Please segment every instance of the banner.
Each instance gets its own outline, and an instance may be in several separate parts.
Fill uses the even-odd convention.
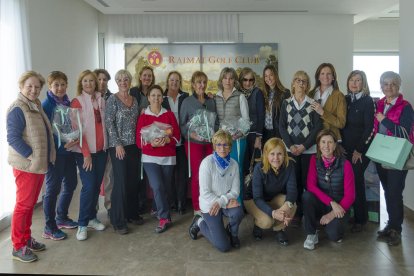
[[[166,80],[168,73],[174,70],[180,72],[183,78],[182,85],[182,90],[191,93],[191,84],[190,82],[193,72],[200,70],[206,73],[209,78],[207,92],[216,93],[218,89],[217,83],[221,70],[225,67],[233,67],[239,73],[245,67],[250,67],[255,73],[256,83],[259,87],[263,87],[263,78],[262,80],[263,68],[268,64],[272,64],[278,69],[278,44],[274,43],[242,43],[238,44],[125,44],[125,67],[134,77],[133,85],[137,84],[138,73],[143,66],[150,66],[154,69],[155,79],[155,83],[160,85],[165,88]]]

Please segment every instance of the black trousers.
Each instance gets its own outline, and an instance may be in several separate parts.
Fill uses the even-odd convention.
[[[138,148],[138,174],[139,184],[140,182],[138,189],[138,204],[139,212],[144,213],[146,213],[145,212],[147,208],[147,177],[145,172],[143,168],[141,163],[142,157],[142,153],[141,149]]]
[[[188,178],[188,165],[184,145],[176,146],[176,166],[174,167],[173,180],[171,183],[171,187],[167,187],[168,201],[170,205],[174,205],[176,203],[181,202],[181,204],[185,204],[187,198],[188,184],[189,183]]]
[[[111,203],[110,216],[111,224],[116,228],[124,228],[126,225],[127,219],[138,219],[138,195],[140,183],[139,173],[140,169],[139,155],[137,146],[135,144],[126,146],[124,148],[126,154],[123,160],[118,159],[116,156],[116,152],[115,147],[109,148],[110,157],[112,162],[114,178],[114,184],[111,197]]]
[[[289,156],[293,158],[295,160],[294,165],[297,184],[297,202],[296,200],[297,206],[297,210],[295,216],[298,217],[302,217],[303,213],[302,195],[304,191],[305,189],[306,191],[307,178],[309,167],[310,159],[312,155],[310,154],[302,154],[298,156],[295,156],[290,153],[289,152]]]
[[[403,170],[385,169],[378,163],[376,163],[376,168],[384,191],[384,195],[386,203],[386,207],[389,218],[388,223],[389,227],[401,233],[402,229],[402,225],[404,216],[403,195],[403,191],[405,187],[405,182],[408,170]]]
[[[244,170],[243,170],[246,176],[250,171],[249,170],[250,166],[250,162],[252,157],[252,155],[255,149],[254,146],[256,138],[256,133],[251,133],[247,135],[246,141],[247,145],[246,144],[246,149],[243,167],[244,165]],[[255,156],[260,156],[260,152],[258,151],[259,152],[255,153]],[[264,145],[265,144],[262,144],[262,148]]]
[[[319,221],[322,216],[328,213],[332,210],[331,206],[328,206],[323,203],[311,192],[305,191],[303,194],[303,209],[305,226],[305,230],[307,235],[312,235],[316,233],[317,227]],[[334,218],[330,223],[325,226],[325,231],[329,239],[333,241],[337,241],[343,238],[345,230],[345,226],[348,220],[348,215],[345,215],[342,219]]]
[[[355,165],[352,162],[352,153],[348,153],[347,158],[351,163],[354,174],[355,184],[355,200],[353,205],[354,211],[354,222],[358,224],[362,224],[363,225],[367,223],[368,219],[368,210],[366,198],[364,173],[369,163],[369,159],[364,155],[362,157],[362,163],[358,161]]]

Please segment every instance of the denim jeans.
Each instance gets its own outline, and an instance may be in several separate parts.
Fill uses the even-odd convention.
[[[92,170],[87,171],[83,168],[84,156],[80,153],[75,153],[76,162],[79,170],[80,178],[82,182],[82,188],[80,194],[80,200],[79,217],[78,222],[79,226],[87,226],[89,221],[90,220],[96,218],[97,210],[97,205],[99,196],[100,188],[102,182],[107,160],[107,153],[103,151],[91,154],[92,160]]]
[[[223,224],[223,216],[228,217],[230,227],[231,235],[234,236],[238,236],[238,232],[239,226],[244,216],[243,208],[240,206],[234,208],[224,209],[222,208],[216,216],[212,216],[208,213],[202,213],[203,220],[200,224],[200,231],[204,237],[206,237],[219,251],[225,252],[230,249],[230,242]]]
[[[167,191],[168,187],[171,187],[171,183],[174,169],[174,165],[161,165],[153,163],[143,163],[144,169],[148,177],[149,183],[153,191],[154,196],[154,200],[158,214],[158,218],[170,218],[170,207],[168,203],[167,195]]]
[[[77,173],[74,153],[67,154],[57,154],[55,163],[54,165],[50,164],[46,176],[46,190],[43,199],[43,206],[46,225],[46,229],[51,230],[56,230],[57,228],[56,221],[61,221],[68,218],[68,211],[74,191],[77,185]]]

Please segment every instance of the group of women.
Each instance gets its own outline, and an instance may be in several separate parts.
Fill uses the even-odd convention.
[[[119,70],[114,77],[119,90],[113,94],[106,89],[110,75],[103,69],[82,71],[78,79],[76,96],[71,102],[66,93],[68,82],[66,75],[58,71],[51,72],[47,78],[48,88],[46,98],[42,104],[38,99],[45,80],[41,75],[33,71],[24,72],[19,81],[20,94],[7,112],[7,138],[9,145],[9,160],[16,178],[16,203],[12,223],[13,258],[25,262],[38,260],[33,251],[45,250],[45,245],[36,241],[30,231],[32,213],[46,173],[46,190],[43,201],[46,223],[42,238],[57,240],[67,238],[62,228],[78,228],[76,236],[79,241],[87,239],[87,229],[105,230],[105,226],[96,217],[100,187],[106,168],[112,168],[113,185],[108,204],[110,222],[118,234],[128,234],[128,223],[143,224],[140,214],[145,208],[147,194],[144,179],[147,178],[153,194],[152,213],[160,220],[154,232],[163,233],[171,224],[171,210],[173,206],[181,215],[186,209],[188,169],[191,176],[191,197],[195,216],[189,228],[190,237],[195,240],[200,231],[220,252],[239,247],[238,228],[244,216],[243,207],[254,217],[253,237],[258,240],[264,239],[263,230],[273,228],[280,244],[289,245],[285,229],[289,224],[300,225],[303,216],[307,236],[303,247],[312,250],[318,242],[318,226],[324,225],[329,239],[341,243],[349,208],[354,207],[354,222],[352,232],[360,232],[368,219],[365,195],[364,172],[369,162],[365,154],[375,133],[397,136],[403,132],[396,130],[401,127],[411,133],[413,109],[399,92],[401,79],[395,72],[384,72],[380,81],[385,97],[376,104],[370,96],[365,73],[357,70],[350,73],[347,82],[347,96],[339,90],[336,73],[332,63],[323,63],[316,70],[314,88],[307,73],[301,70],[294,74],[289,91],[282,85],[275,67],[269,64],[263,69],[264,89],[257,87],[256,74],[249,68],[243,68],[238,76],[233,68],[226,67],[221,71],[218,82],[219,91],[213,96],[206,94],[208,76],[200,71],[194,72],[191,79],[192,95],[181,90],[182,76],[175,70],[168,74],[166,91],[156,84],[152,67],[144,66],[138,74],[138,86],[131,88],[132,76],[127,70]],[[403,215],[402,195],[407,172],[385,168],[376,163],[377,170],[384,189],[389,219],[386,228],[378,232],[378,237],[393,245],[400,244]],[[50,122],[56,109],[60,105],[81,110],[82,137],[68,142],[57,141]],[[199,111],[207,111],[218,115],[211,127],[216,131],[210,142],[201,137],[189,122]],[[76,184],[76,165],[82,182],[78,223],[68,217],[68,209]],[[248,135],[237,132],[231,134],[219,128],[222,123],[242,119],[251,123]],[[146,141],[141,130],[155,123],[167,124],[170,128],[166,135]],[[243,177],[252,172],[252,181],[245,191]],[[222,216],[228,217],[228,226],[223,226]],[[252,159],[259,162],[248,172]]]

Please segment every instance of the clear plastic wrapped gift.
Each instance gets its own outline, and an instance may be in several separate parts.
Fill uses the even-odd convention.
[[[159,122],[155,122],[151,124],[142,128],[140,132],[141,134],[141,141],[143,145],[145,145],[157,138],[170,137],[173,133],[173,129],[171,125]]]
[[[250,127],[252,123],[248,120],[245,119],[241,117],[242,118],[236,119],[226,119],[220,124],[220,128],[230,133],[232,136],[237,135],[241,136],[241,137],[245,136],[249,133]]]
[[[200,109],[196,111],[196,112],[192,117],[187,124],[188,128],[188,135],[192,134],[190,133],[195,133],[200,141],[203,141],[210,142],[214,133],[214,128],[216,117],[217,116],[215,112],[212,112],[204,109]]]
[[[73,108],[66,106],[58,105],[55,109],[52,119],[52,123],[53,133],[57,136],[58,140],[58,147],[60,147],[63,142],[68,142],[80,139],[79,140],[79,145],[82,146],[82,133],[81,114],[81,110],[77,108]]]

